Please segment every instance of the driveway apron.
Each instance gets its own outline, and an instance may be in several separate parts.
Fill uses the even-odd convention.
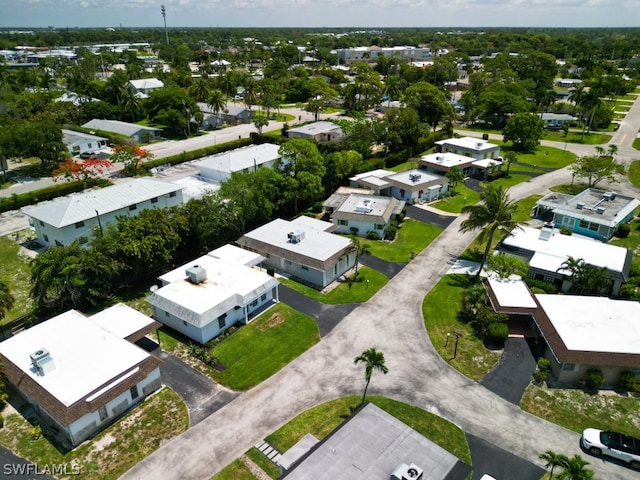
[[[466,438],[469,445],[472,462],[474,468],[473,473],[472,480],[480,480],[485,473],[497,479],[537,480],[541,479],[545,472],[545,470],[527,460],[496,446],[484,439],[470,434],[466,434]]]
[[[454,221],[456,217],[451,215],[441,215],[434,212],[417,207],[413,205],[407,205],[407,217],[418,220],[424,223],[432,224],[442,228],[446,228]]]
[[[407,265],[406,263],[394,262],[389,262],[370,255],[361,255],[358,262],[382,273],[390,279],[394,277]]]

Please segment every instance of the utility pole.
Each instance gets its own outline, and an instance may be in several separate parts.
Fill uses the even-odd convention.
[[[161,13],[163,17],[164,23],[165,34],[166,40],[166,44],[169,45],[169,41],[167,28],[166,19],[166,10],[164,5],[162,5],[161,8]]]

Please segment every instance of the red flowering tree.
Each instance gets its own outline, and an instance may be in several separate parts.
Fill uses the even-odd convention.
[[[85,160],[77,160],[71,157],[67,157],[63,162],[58,163],[58,168],[52,172],[53,181],[57,181],[60,177],[70,181],[73,180],[82,180],[82,181],[102,175],[113,164],[110,160],[94,158],[90,158]]]
[[[124,173],[130,176],[134,176],[144,161],[154,158],[154,154],[146,149],[131,145],[120,145],[113,148],[113,153],[111,156],[111,161],[115,163],[124,163]]]

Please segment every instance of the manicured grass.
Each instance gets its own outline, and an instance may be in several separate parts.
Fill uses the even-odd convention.
[[[11,238],[15,238],[15,234],[4,237],[0,237],[0,281],[4,282],[8,287],[11,294],[15,300],[13,308],[8,311],[4,319],[0,320],[0,324],[4,324],[31,312],[34,306],[29,294],[31,286],[30,281],[30,275],[29,258],[18,254],[20,245]]]
[[[388,278],[383,274],[366,266],[361,266],[358,271],[357,279],[352,283],[349,281],[342,281],[337,287],[326,293],[322,293],[316,289],[290,279],[284,278],[280,279],[281,283],[319,302],[330,304],[355,303],[365,302],[370,298],[381,288],[388,282]]]
[[[578,131],[570,130],[566,136],[563,131],[544,131],[542,139],[552,141],[570,143],[574,143],[590,145],[596,145],[608,143],[612,137],[610,135],[593,131],[589,133],[585,132],[584,136]],[[538,147],[542,149],[546,147]]]
[[[518,162],[525,163],[543,168],[556,169],[565,167],[574,161],[576,158],[575,154],[561,149],[550,147],[539,146],[535,152],[531,153],[518,153]]]
[[[433,205],[434,207],[441,210],[452,213],[461,213],[463,206],[475,204],[480,200],[480,194],[474,190],[471,189],[462,184],[458,184],[456,187],[456,193],[452,196],[443,198]]]
[[[572,184],[568,184],[556,185],[548,188],[549,190],[560,193],[571,195],[576,195],[584,190],[589,187],[585,184],[579,183]]]
[[[412,252],[417,254],[425,248],[442,232],[442,228],[434,225],[429,224],[406,217],[398,231],[396,238],[392,243],[387,243],[383,241],[363,240],[369,247],[372,255],[389,262],[406,262],[410,261]]]
[[[243,461],[239,459],[236,459],[230,464],[212,478],[211,480],[257,480]]]
[[[478,380],[491,370],[500,357],[500,353],[489,351],[475,335],[471,326],[459,321],[457,315],[461,308],[461,300],[463,291],[471,286],[475,281],[472,276],[462,275],[445,275],[435,286],[423,300],[422,311],[427,331],[435,348],[444,360],[466,376],[474,380]],[[455,345],[455,332],[461,333],[458,343],[457,354],[455,360],[453,356]]]
[[[212,349],[212,353],[225,367],[224,371],[213,370],[212,375],[216,381],[234,390],[246,390],[262,382],[312,346],[320,340],[317,326],[314,320],[284,304],[280,303],[231,335]]]
[[[634,149],[639,150],[640,150],[640,138],[636,138],[633,142],[633,144],[632,145]]]
[[[627,100],[634,101],[639,97],[637,96],[639,95],[630,93],[625,95],[617,97],[619,101],[620,100]]]
[[[627,238],[619,238],[615,237],[611,239],[608,243],[618,246],[624,247],[630,250],[634,257],[634,261],[640,261],[640,219],[637,219],[629,223],[631,229],[629,234]]]
[[[640,160],[634,160],[630,165],[628,171],[628,177],[631,183],[636,187],[640,188]]]
[[[137,463],[157,449],[162,443],[187,430],[189,421],[186,407],[178,395],[170,389],[165,387],[135,408],[123,418],[90,440],[71,451],[62,453],[43,436],[33,441],[31,431],[32,425],[21,416],[16,414],[10,415],[5,419],[4,427],[0,430],[0,443],[39,466],[67,464],[67,472],[72,472],[72,465],[77,464],[81,475],[85,478],[116,479]]]
[[[401,172],[410,170],[418,168],[418,163],[417,159],[414,159],[397,165],[393,167],[386,169],[388,170],[396,172]]]
[[[514,217],[515,220],[520,221],[527,221],[531,219],[531,215],[530,214],[537,201],[543,196],[541,195],[532,195],[517,201],[517,212]]]
[[[286,451],[308,433],[321,440],[348,418],[351,414],[360,404],[361,396],[349,396],[324,403],[302,413],[285,425],[267,437],[266,440],[281,451]],[[451,422],[419,408],[387,398],[368,395],[367,400],[376,405],[467,463],[471,464],[469,448],[462,430]]]
[[[255,447],[247,451],[246,455],[274,480],[280,479],[280,472],[279,468],[257,449]]]
[[[634,396],[625,397],[616,395],[593,395],[585,393],[578,389],[558,389],[536,386],[531,384],[527,389],[521,401],[521,409],[539,417],[579,433],[590,427],[605,430],[609,429],[635,436],[640,429],[640,416],[636,415],[640,408],[640,397]]]

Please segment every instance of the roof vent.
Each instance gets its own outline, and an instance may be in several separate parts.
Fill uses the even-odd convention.
[[[444,157],[439,155],[437,156],[436,157],[436,161],[438,162],[442,162],[444,159]]]
[[[186,274],[190,282],[197,285],[205,281],[207,278],[206,270],[202,267],[198,265],[193,266],[186,269]]]
[[[597,213],[602,215],[605,212],[606,208],[602,206],[598,206],[596,209],[596,211]]]
[[[605,192],[603,195],[603,199],[607,201],[610,201],[616,198],[616,193],[614,192]]]
[[[31,363],[37,375],[43,376],[55,370],[55,364],[53,359],[50,355],[49,351],[44,348],[41,348],[30,354]]]
[[[420,174],[409,174],[409,179],[414,183],[421,179],[422,175]]]
[[[294,232],[289,232],[287,235],[289,243],[296,244],[301,242],[304,238],[304,232],[302,231],[296,231]]]
[[[482,142],[478,142],[477,144],[476,142],[476,147],[477,149],[481,149],[483,147],[484,143]]]
[[[391,480],[418,480],[422,479],[423,474],[423,470],[415,464],[408,465],[402,462],[393,472],[390,477]]]
[[[579,210],[580,210],[584,209],[585,205],[585,203],[583,202],[579,202],[576,204],[576,208]]]
[[[546,222],[540,231],[539,238],[539,240],[546,241],[548,241],[553,235],[554,226],[553,223]]]

